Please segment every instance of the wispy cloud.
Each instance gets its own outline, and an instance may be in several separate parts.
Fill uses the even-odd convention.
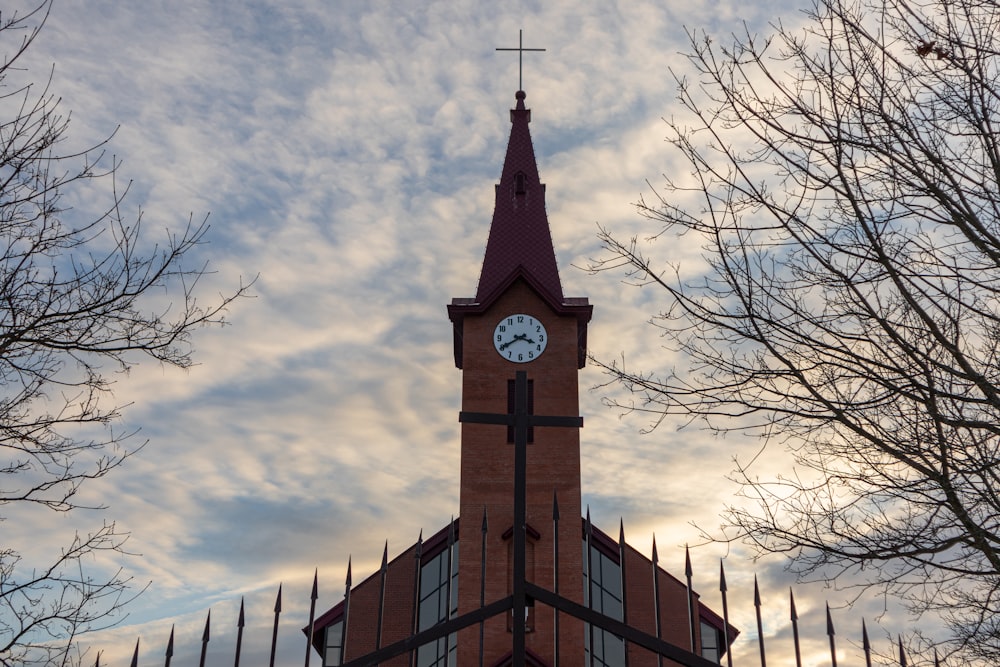
[[[778,10],[773,4],[696,3],[456,2],[115,2],[58,3],[31,55],[39,81],[55,62],[53,89],[73,111],[72,140],[82,145],[119,129],[111,147],[133,184],[129,207],[145,207],[150,238],[211,212],[210,244],[201,253],[217,272],[205,279],[210,294],[259,274],[255,298],[235,305],[227,328],[201,331],[195,341],[199,365],[185,372],[147,364],[117,383],[117,398],[129,406],[122,428],[140,427],[151,443],[120,472],[88,489],[110,506],[106,513],[78,516],[76,526],[51,518],[17,532],[39,549],[57,548],[69,529],[111,517],[132,533],[128,570],[151,589],[133,605],[130,625],[105,636],[109,654],[129,652],[138,633],[159,652],[171,622],[181,623],[193,644],[206,608],[244,593],[266,609],[280,580],[303,596],[314,567],[321,567],[328,604],[335,603],[349,554],[360,572],[376,568],[384,538],[402,549],[421,529],[436,530],[457,510],[460,377],[451,360],[451,329],[444,306],[453,297],[474,294],[509,126],[507,115],[517,83],[517,57],[493,49],[512,45],[523,27],[526,42],[548,50],[525,56],[524,73],[536,150],[566,294],[589,296],[596,309],[589,342],[594,353],[656,368],[670,367],[670,356],[646,321],[657,309],[655,292],[624,287],[619,276],[580,271],[597,250],[597,222],[625,235],[647,232],[629,204],[678,167],[664,145],[661,120],[674,109],[674,85],[667,68],[683,65],[684,24],[726,34],[746,19],[758,28]],[[622,514],[635,544],[648,544],[653,532],[670,549],[699,539],[691,520],[710,527],[733,489],[723,481],[732,457],[751,445],[665,424],[651,436],[638,436],[648,417],[620,415],[601,406],[600,373],[590,367],[581,374],[585,499],[611,528]],[[714,576],[722,549],[704,549],[703,568]],[[699,249],[664,244],[663,255],[682,260]],[[83,197],[79,211],[100,200]]]

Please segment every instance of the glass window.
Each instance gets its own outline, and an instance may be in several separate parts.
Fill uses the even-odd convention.
[[[587,543],[584,539],[584,604],[599,612],[616,620],[623,620],[622,586],[620,565],[608,555],[595,546],[591,546],[588,559]],[[586,664],[610,667],[625,667],[625,643],[623,639],[605,630],[587,625],[585,629],[585,644]],[[590,661],[590,649],[593,644],[593,662]]]
[[[325,636],[324,667],[338,667],[341,663],[341,650],[343,634],[343,621],[341,620],[326,627]]]
[[[429,560],[421,567],[418,609],[418,630],[423,631],[454,616],[457,612],[458,598],[458,547],[457,543],[450,549],[446,547],[442,552]],[[417,651],[417,667],[436,667],[443,664],[456,665],[457,636],[453,634],[420,647]],[[451,577],[447,576],[451,565]]]
[[[723,648],[722,635],[721,631],[712,625],[702,620],[700,624],[701,636],[701,643],[702,657],[708,660],[721,664],[721,660],[723,653]]]

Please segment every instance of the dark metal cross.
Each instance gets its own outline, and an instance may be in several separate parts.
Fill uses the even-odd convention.
[[[519,55],[519,91],[523,91],[523,52],[527,51],[536,52],[543,52],[547,49],[541,48],[523,48],[523,30],[519,30],[519,46],[516,48],[496,48],[496,51],[518,51]]]
[[[517,370],[515,379],[514,411],[510,414],[483,413],[462,411],[459,416],[459,422],[514,426],[515,463],[514,482],[514,520],[513,543],[514,551],[513,592],[513,641],[512,652],[513,664],[524,664],[525,646],[525,614],[527,599],[525,589],[526,561],[526,462],[528,431],[529,427],[583,427],[583,418],[578,416],[544,416],[529,414],[527,372]],[[522,661],[518,662],[519,655]]]

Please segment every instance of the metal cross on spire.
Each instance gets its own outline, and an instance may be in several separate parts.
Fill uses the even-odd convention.
[[[526,51],[539,52],[543,52],[547,49],[541,48],[527,48],[523,47],[523,30],[519,30],[519,46],[516,48],[496,48],[496,51],[518,51],[519,55],[519,90],[523,91],[523,53]]]

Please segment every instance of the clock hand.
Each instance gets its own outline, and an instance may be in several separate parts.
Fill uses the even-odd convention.
[[[528,338],[527,334],[516,334],[511,340],[501,346],[501,350],[509,346],[518,341],[523,341],[533,345],[536,342],[532,339]]]
[[[518,340],[519,340],[519,337],[515,335],[512,339],[500,345],[499,350],[502,351],[504,350]]]

